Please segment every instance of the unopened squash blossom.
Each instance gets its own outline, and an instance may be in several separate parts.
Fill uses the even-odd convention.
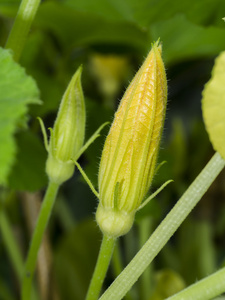
[[[48,176],[51,181],[60,184],[68,179],[72,176],[75,167],[72,159],[75,159],[76,155],[83,145],[85,132],[85,121],[86,117],[84,99],[81,83],[81,76],[82,68],[80,67],[73,76],[66,90],[61,102],[55,123],[51,133],[49,145],[47,145],[46,137],[45,140],[46,147],[48,151],[48,158],[46,164],[46,171]],[[43,124],[41,123],[43,132]]]
[[[167,100],[167,84],[165,70],[161,55],[161,46],[158,42],[153,45],[151,50],[143,64],[130,84],[121,101],[105,143],[101,159],[99,173],[99,203],[96,214],[96,219],[103,233],[113,237],[117,237],[128,232],[133,224],[135,213],[137,211],[150,187],[154,173],[165,116]]]

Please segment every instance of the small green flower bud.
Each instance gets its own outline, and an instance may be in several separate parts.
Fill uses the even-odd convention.
[[[124,234],[128,232],[133,224],[135,213],[139,207],[150,187],[154,173],[165,116],[167,100],[167,86],[165,70],[161,55],[161,46],[157,43],[155,43],[142,66],[130,84],[126,92],[121,101],[105,143],[101,159],[99,173],[99,196],[100,202],[96,214],[96,219],[102,231],[107,235],[116,237]]]
[[[53,130],[51,130],[51,134],[48,151],[49,153],[46,165],[46,171],[51,181],[61,184],[62,183],[71,177],[74,171],[74,162],[72,161],[76,156],[83,144],[85,132],[85,121],[86,117],[85,110],[84,98],[81,83],[81,76],[82,68],[80,67],[72,78],[62,99],[54,126]]]

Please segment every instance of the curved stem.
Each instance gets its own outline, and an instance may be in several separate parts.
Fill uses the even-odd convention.
[[[212,299],[217,296],[225,292],[225,266],[224,268],[201,280],[187,288],[176,294],[168,298],[168,300],[183,300],[181,299],[190,300],[194,299],[197,300],[207,300]]]
[[[14,54],[14,59],[15,61],[19,61],[22,52],[32,23],[37,11],[38,7],[40,3],[40,0],[22,0],[14,23],[7,41],[5,47],[12,50]]]
[[[41,208],[35,228],[30,246],[26,261],[25,268],[23,275],[22,292],[22,300],[26,300],[31,299],[31,291],[33,274],[35,269],[37,258],[38,253],[43,236],[45,230],[47,226],[48,222],[55,200],[59,185],[55,183],[50,182],[47,189]]]
[[[225,165],[225,162],[218,153],[216,153],[180,199],[174,207],[154,232],[145,244],[128,265],[101,297],[100,300],[121,300],[124,296],[137,280],[174,233],[187,216],[196,205]]]
[[[88,291],[86,298],[86,300],[97,300],[101,291],[102,285],[111,259],[116,239],[115,238],[104,235],[103,234],[103,238],[98,258],[96,265],[90,285]]]

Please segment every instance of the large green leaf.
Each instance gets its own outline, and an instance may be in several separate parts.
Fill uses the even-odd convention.
[[[148,39],[148,35],[146,31],[139,28],[134,24],[126,21],[120,21],[114,22],[106,17],[99,16],[91,12],[92,13],[81,12],[61,4],[49,1],[42,4],[36,18],[36,24],[43,29],[50,31],[56,35],[64,45],[69,47],[92,44],[99,43],[119,43],[121,44],[144,48]]]
[[[17,11],[20,3],[20,0],[9,0],[5,1],[0,1],[0,16],[13,17],[15,17]]]
[[[183,15],[178,15],[168,20],[156,23],[151,26],[150,31],[151,29],[152,38],[156,40],[160,37],[163,43],[163,52],[166,63],[171,63],[191,58],[198,58],[207,57],[211,56],[216,55],[225,48],[225,28],[207,27],[196,25],[187,20],[187,18]]]
[[[54,33],[63,45],[71,49],[78,46],[86,47],[92,45],[126,45],[130,47],[134,47],[139,50],[141,54],[146,53],[150,48],[151,42],[160,38],[163,42],[165,58],[166,63],[172,63],[186,59],[204,57],[209,57],[218,54],[225,46],[225,28],[219,28],[215,26],[209,26],[207,27],[200,25],[204,21],[194,23],[190,20],[201,14],[197,14],[197,7],[202,7],[202,0],[197,5],[195,13],[183,6],[194,16],[190,17],[184,8],[175,10],[174,1],[172,2],[173,12],[167,13],[172,9],[166,1],[160,1],[151,9],[147,7],[152,3],[144,0],[146,9],[143,10],[136,21],[134,15],[136,4],[141,9],[138,4],[133,3],[127,4],[127,9],[119,9],[119,5],[112,2],[105,4],[101,10],[98,10],[98,4],[102,2],[100,0],[95,3],[91,1],[89,4],[86,2],[62,2],[62,4],[55,3],[50,1],[45,3],[41,6],[35,23],[43,29]],[[142,19],[146,19],[145,25],[140,23]],[[113,7],[110,14],[105,12],[110,11],[109,7]],[[147,10],[148,14],[144,17]],[[130,18],[131,14],[134,17]]]
[[[13,136],[19,124],[27,111],[27,104],[32,103],[39,103],[39,96],[38,89],[33,79],[25,74],[24,69],[14,62],[10,51],[0,48],[0,184],[5,184],[7,180],[7,176],[13,163],[16,150],[15,140]]]
[[[65,0],[62,2],[78,11],[100,16],[105,19],[115,21],[127,21],[135,23],[139,26],[147,26],[152,23],[170,18],[177,14],[185,14],[189,20],[199,24],[206,23],[210,20],[210,21],[217,11],[220,0],[182,0],[184,1],[176,0],[138,0],[140,1],[134,0],[85,0],[81,1]]]
[[[122,22],[127,21],[143,28],[152,23],[171,18],[177,14],[185,14],[190,21],[199,24],[209,25],[210,23],[214,22],[221,26],[221,20],[224,15],[224,1],[218,0],[182,0],[184,1],[176,0],[138,0],[91,0],[75,1],[73,0],[64,0],[59,2],[63,5],[72,8],[78,13],[80,13],[94,17],[99,17],[104,20],[116,22]],[[15,15],[19,0],[7,0],[0,4],[0,15],[11,17]]]
[[[215,150],[219,152],[221,156],[225,159],[225,51],[223,51],[216,60],[215,65],[213,69],[212,76],[210,80],[206,85],[203,92],[203,98],[202,103],[203,115],[207,130],[209,134],[210,139]]]

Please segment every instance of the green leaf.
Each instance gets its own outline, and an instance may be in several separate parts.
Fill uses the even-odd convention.
[[[92,12],[88,13],[78,11],[70,7],[54,2],[49,1],[42,4],[37,15],[35,22],[38,26],[55,34],[63,44],[70,48],[74,46],[102,43],[118,43],[131,46],[145,48],[146,46],[146,42],[149,38],[146,30],[140,29],[134,24],[126,21],[120,21],[114,22],[106,17],[102,17],[97,15]]]
[[[0,48],[0,119],[0,184],[6,184],[8,174],[13,163],[16,150],[16,147],[13,135],[17,128],[19,123],[23,120],[27,110],[27,104],[32,103],[40,103],[38,89],[34,81],[31,77],[27,76],[23,68],[13,61],[10,51]]]
[[[212,18],[218,9],[219,0],[210,1],[212,0],[183,0],[182,2],[179,0],[162,0],[158,1],[152,0],[123,0],[125,1],[117,0],[86,0],[80,1],[68,0],[64,0],[64,4],[74,8],[78,11],[97,15],[102,17],[105,19],[115,21],[124,21],[124,20],[135,23],[139,26],[147,26],[150,24],[160,20],[164,20],[172,17],[177,14],[182,13],[187,15],[188,19],[197,23],[204,23],[212,19]]]
[[[205,122],[206,128],[213,146],[215,150],[219,152],[221,156],[225,159],[225,51],[223,51],[217,58],[212,72],[212,76],[208,83],[205,86],[203,93],[202,105],[204,122]]]
[[[47,185],[48,180],[45,171],[45,164],[47,156],[47,152],[44,148],[43,144],[31,131],[25,131],[27,132],[22,132],[16,136],[18,151],[16,157],[16,161],[12,169],[8,179],[8,184],[10,188],[17,190],[35,191],[40,189]]]
[[[150,28],[153,40],[157,40],[159,36],[163,43],[163,56],[166,63],[171,63],[187,59],[194,58],[201,58],[216,55],[225,48],[225,28],[208,27],[206,28],[202,26],[196,25],[187,20],[184,15],[178,15],[168,20],[159,22],[152,24]]]
[[[76,10],[80,12],[88,13],[94,15],[99,16],[104,19],[107,19],[113,21],[120,21],[129,20],[133,21],[133,13],[131,5],[126,2],[132,2],[130,1],[121,1],[113,0],[115,1],[105,0],[87,0],[81,1],[65,0],[64,5],[71,7]],[[141,5],[143,5],[143,0],[137,2]]]
[[[12,18],[13,17],[15,17],[16,13],[17,13],[20,2],[20,0],[9,0],[5,1],[1,1],[0,6],[0,16],[4,16]]]

